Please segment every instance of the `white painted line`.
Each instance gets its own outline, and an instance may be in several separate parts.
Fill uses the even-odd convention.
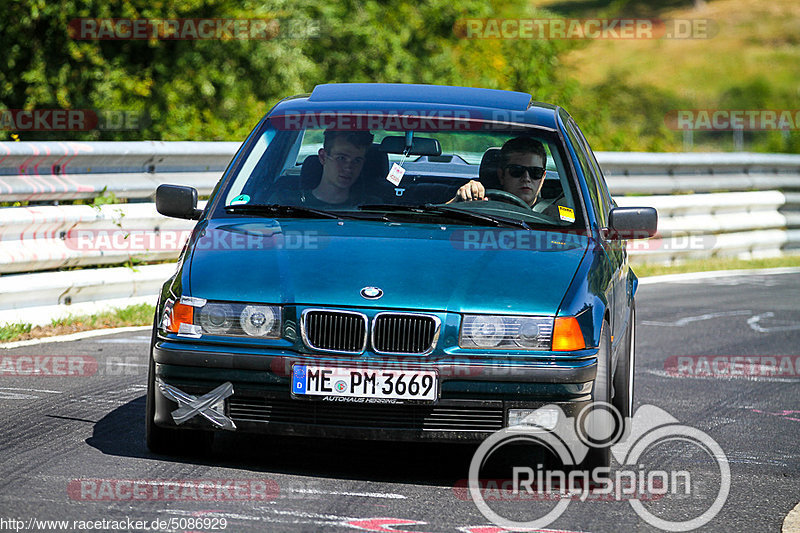
[[[121,333],[143,331],[153,329],[151,324],[146,326],[136,326],[104,329],[84,331],[66,335],[26,340],[0,344],[1,348],[9,349],[13,348],[37,345],[46,343],[59,342],[66,342]]]
[[[781,533],[800,533],[800,503],[798,503],[787,515],[784,520],[781,531]]]
[[[713,271],[662,275],[639,278],[639,283],[644,285],[660,283],[691,281],[712,278],[729,277],[749,275],[764,275],[779,274],[800,273],[800,267],[780,267],[776,268],[758,269],[750,270],[746,269]]]
[[[38,392],[45,393],[60,394],[64,392],[62,391],[51,390],[43,389],[19,388],[7,387],[0,387],[0,390],[11,391],[15,391]]]
[[[800,330],[800,324],[795,322],[777,319],[778,325],[767,327],[761,325],[760,322],[764,319],[774,318],[774,312],[767,312],[762,314],[751,317],[747,322],[750,327],[755,331],[762,333],[769,333],[779,331],[787,331]]]
[[[311,489],[290,489],[292,492],[306,494],[335,495],[353,496],[364,497],[390,499],[407,499],[407,497],[401,494],[389,493],[364,493],[358,492],[336,491],[330,491]]]
[[[668,322],[656,321],[642,321],[641,324],[646,325],[677,327],[682,327],[689,323],[699,321],[730,316],[751,315],[753,311],[747,310],[739,310],[737,311],[719,312],[681,318],[675,321]]]
[[[719,375],[676,375],[665,370],[645,369],[644,372],[661,377],[680,379],[718,380],[724,380],[726,381],[741,380],[763,382],[773,382],[798,383],[798,378],[787,378],[763,376],[741,376]]]
[[[38,390],[36,389],[24,388],[2,387],[0,390],[0,400],[33,400],[40,399],[40,397],[32,394],[24,394],[34,392],[59,394],[63,391],[58,391],[42,389]],[[22,391],[25,393],[19,392],[10,392],[13,391]]]

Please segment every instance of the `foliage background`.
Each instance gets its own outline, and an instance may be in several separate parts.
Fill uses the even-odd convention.
[[[265,2],[221,0],[4,0],[0,39],[0,109],[83,109],[132,111],[150,117],[141,128],[131,131],[47,132],[0,131],[0,140],[13,138],[25,140],[242,140],[264,113],[282,97],[310,91],[317,84],[329,82],[397,82],[447,84],[529,91],[535,99],[564,105],[583,127],[596,150],[681,151],[684,147],[681,133],[666,128],[664,114],[674,109],[794,109],[798,98],[797,73],[800,27],[785,26],[785,16],[778,13],[774,18],[784,20],[781,35],[794,35],[788,59],[764,66],[776,74],[774,80],[752,71],[745,79],[732,73],[708,91],[688,91],[671,85],[669,72],[655,74],[635,61],[653,61],[664,49],[660,43],[602,43],[557,40],[463,39],[458,29],[466,17],[519,18],[654,16],[701,9],[699,0],[625,1],[568,0],[532,3],[528,0],[472,0],[368,1],[269,0]],[[70,21],[77,18],[278,18],[295,30],[271,40],[218,40],[82,41],[72,39],[67,30]],[[797,131],[746,133],[747,150],[800,152],[800,135]],[[695,134],[693,149],[733,149],[729,133]],[[741,38],[764,34],[763,26],[739,26],[732,26]],[[692,52],[682,51],[665,60],[669,66]],[[661,47],[662,51],[637,50],[638,45]],[[700,89],[707,81],[694,76]],[[742,0],[717,0],[716,5]]]

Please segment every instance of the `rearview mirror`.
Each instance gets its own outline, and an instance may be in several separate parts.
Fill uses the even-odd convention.
[[[442,151],[441,145],[437,139],[414,136],[411,149],[408,155],[427,156],[437,156],[441,155]],[[406,144],[406,136],[388,136],[383,138],[379,146],[379,151],[388,153],[401,154],[405,152]]]
[[[657,225],[658,217],[656,209],[651,207],[617,207],[612,209],[609,214],[608,228],[606,230],[606,238],[612,240],[647,238],[654,236],[657,230]]]
[[[202,210],[197,209],[198,193],[196,189],[186,186],[163,184],[158,187],[156,193],[156,208],[159,213],[169,217],[198,220],[202,214]]]

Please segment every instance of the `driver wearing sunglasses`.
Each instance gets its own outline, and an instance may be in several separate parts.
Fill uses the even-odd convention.
[[[500,165],[497,170],[499,180],[504,190],[519,197],[532,207],[538,198],[544,182],[546,161],[546,153],[542,143],[529,137],[517,137],[509,140],[502,146],[500,153]],[[460,201],[485,200],[485,188],[481,182],[472,180],[459,188],[453,200]]]

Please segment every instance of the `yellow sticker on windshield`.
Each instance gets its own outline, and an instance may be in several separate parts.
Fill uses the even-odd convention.
[[[558,206],[559,216],[562,221],[574,222],[575,218],[573,209],[566,207],[562,206]]]

